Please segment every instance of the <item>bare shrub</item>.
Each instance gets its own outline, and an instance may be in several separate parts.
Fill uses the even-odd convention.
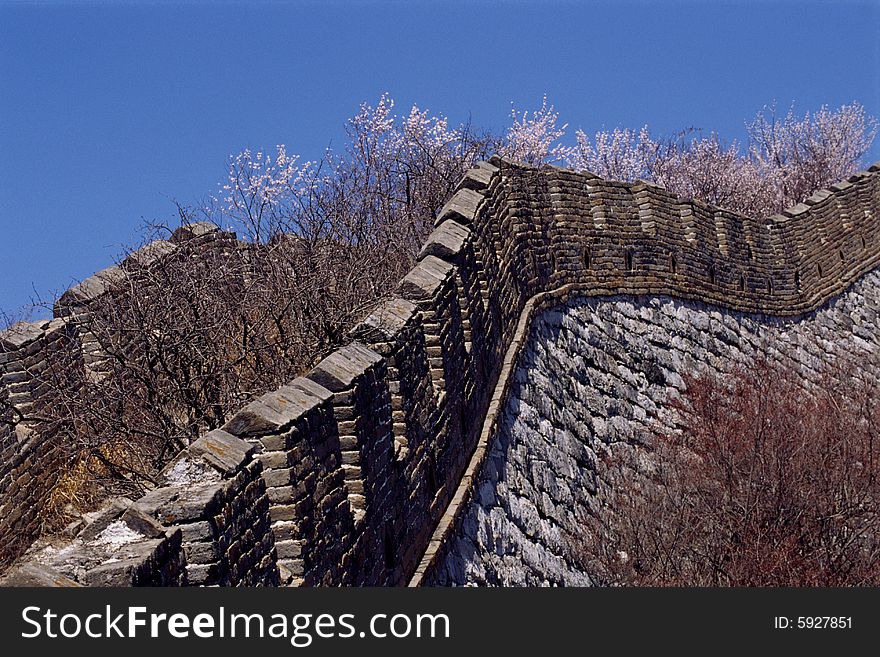
[[[685,419],[682,433],[658,435],[651,446],[654,471],[644,482],[617,488],[609,497],[607,510],[587,522],[584,539],[575,549],[584,567],[602,584],[662,586],[830,586],[877,585],[880,581],[880,497],[877,433],[878,390],[844,370],[827,376],[807,392],[794,372],[763,364],[753,369],[739,371],[733,379],[690,378],[685,396],[675,406]],[[630,456],[625,462],[606,462],[603,467],[616,468],[634,465]]]
[[[757,169],[732,150],[710,140],[661,147],[644,131],[637,136],[624,130],[596,138],[595,149],[581,132],[575,149],[560,145],[566,127],[547,100],[533,113],[512,111],[512,125],[502,139],[466,126],[451,127],[446,117],[432,115],[414,105],[403,117],[394,116],[394,102],[384,94],[375,106],[364,104],[346,125],[348,140],[341,152],[328,151],[317,161],[308,163],[279,145],[273,152],[245,150],[231,158],[221,193],[201,209],[180,208],[184,225],[201,219],[238,232],[241,242],[226,241],[205,251],[182,244],[175,252],[147,261],[130,252],[122,261],[120,291],[92,302],[86,314],[70,318],[103,356],[101,363],[67,373],[60,363],[46,370],[40,390],[52,403],[28,418],[0,413],[33,423],[43,434],[61,433],[71,465],[54,491],[46,514],[62,516],[64,507],[85,508],[106,492],[136,494],[152,483],[159,469],[174,453],[204,431],[220,426],[244,403],[303,372],[346,339],[346,332],[395,286],[411,266],[440,209],[468,167],[496,150],[526,162],[566,161],[609,177],[625,179],[652,174],[676,191],[751,212],[759,185],[775,187],[778,177],[762,177],[769,167]],[[835,174],[850,166],[873,137],[869,118],[860,123],[849,113],[843,133],[854,136],[856,146],[835,159]],[[784,160],[799,170],[828,149],[815,148]],[[840,131],[802,131],[821,143]],[[822,119],[822,125],[838,125],[833,113]]]
[[[180,208],[184,228],[198,218],[236,228],[244,239],[163,243],[159,257],[145,257],[142,251],[129,251],[120,263],[113,291],[71,311],[70,320],[100,358],[67,376],[44,375],[47,394],[54,402],[29,420],[44,431],[61,435],[71,466],[54,489],[44,515],[57,526],[69,510],[86,508],[106,493],[136,495],[155,483],[156,474],[170,458],[204,431],[218,428],[245,403],[299,375],[345,341],[346,332],[395,286],[411,266],[440,209],[470,164],[487,155],[489,138],[475,136],[466,125],[451,130],[444,121],[415,108],[400,122],[390,115],[392,103],[384,97],[377,108],[363,107],[349,125],[350,145],[343,155],[328,153],[321,163],[301,163],[280,147],[273,156],[246,151],[231,159],[225,198],[198,212]],[[151,237],[167,236],[171,229],[156,225]]]
[[[818,112],[797,119],[792,108],[783,119],[777,116],[775,104],[766,107],[746,126],[749,140],[743,149],[736,141],[725,144],[715,132],[704,137],[694,130],[683,131],[675,138],[663,140],[652,137],[646,125],[637,132],[629,129],[600,130],[591,137],[582,131],[576,132],[576,146],[553,152],[573,168],[587,170],[604,178],[632,181],[640,178],[655,182],[678,196],[696,198],[750,216],[767,216],[804,200],[816,190],[846,178],[859,168],[862,158],[869,150],[877,133],[877,121],[866,114],[864,106],[854,102],[833,110],[823,106]]]

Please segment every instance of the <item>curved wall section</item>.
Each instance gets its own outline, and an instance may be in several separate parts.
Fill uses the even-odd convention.
[[[678,199],[651,185],[618,183],[554,167],[533,168],[494,158],[469,171],[443,210],[414,267],[387,300],[351,332],[351,343],[333,353],[305,375],[249,403],[224,426],[220,437],[242,455],[234,468],[222,468],[229,510],[219,514],[216,499],[184,496],[202,534],[181,534],[183,568],[190,573],[177,582],[257,583],[387,585],[431,581],[473,495],[473,486],[511,384],[511,373],[525,342],[531,314],[566,297],[667,295],[746,312],[789,317],[816,309],[880,262],[880,166],[876,165],[779,216],[759,221],[692,201]],[[88,310],[88,298],[113,288],[112,267],[62,296],[58,314],[73,318]],[[40,350],[2,337],[4,373],[33,378],[28,364],[16,365]],[[241,528],[252,522],[268,529],[245,556],[227,542],[229,524]],[[190,241],[216,240],[217,232],[200,225],[151,250],[146,257],[157,257]],[[173,543],[177,524],[147,500],[118,501],[154,519]],[[0,505],[15,501],[17,469],[0,462]],[[72,351],[100,376],[100,354],[89,353],[89,335],[75,332]],[[21,403],[42,403],[39,386],[25,383]],[[15,440],[2,433],[5,456],[16,452]],[[150,581],[149,566],[138,567],[138,582]],[[235,509],[247,509],[250,516],[240,518]]]
[[[860,363],[860,375],[874,385],[880,383],[880,271],[873,271],[828,305],[803,317],[782,319],[733,311],[700,302],[660,297],[575,297],[535,314],[511,376],[510,386],[486,450],[486,456],[472,482],[470,501],[460,509],[454,528],[443,542],[422,583],[436,585],[590,585],[590,578],[579,563],[576,552],[584,539],[584,518],[604,515],[606,495],[615,487],[635,485],[644,478],[635,470],[600,467],[599,463],[650,463],[650,454],[641,447],[657,433],[668,433],[677,423],[668,403],[684,389],[684,380],[689,373],[722,376],[756,361],[781,362],[808,382],[822,379],[822,367],[838,359]]]

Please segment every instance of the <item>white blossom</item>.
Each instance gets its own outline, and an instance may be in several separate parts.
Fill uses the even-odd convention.
[[[651,139],[646,125],[637,134],[634,130],[617,128],[610,132],[606,131],[596,132],[592,141],[582,129],[576,132],[576,146],[568,151],[566,161],[571,168],[586,170],[603,178],[615,180],[630,181],[650,176],[651,164],[659,145]]]
[[[562,161],[567,157],[569,149],[558,142],[564,136],[568,123],[557,127],[559,116],[553,106],[548,104],[546,94],[543,98],[541,108],[530,113],[526,111],[519,113],[512,104],[511,115],[512,123],[507,132],[500,149],[501,154],[513,160],[530,164],[537,164]]]

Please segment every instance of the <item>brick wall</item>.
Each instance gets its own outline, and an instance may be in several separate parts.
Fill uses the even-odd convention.
[[[167,531],[178,526],[190,583],[262,584],[404,584],[424,565],[425,553],[461,501],[461,486],[484,427],[503,401],[492,396],[528,305],[537,296],[563,288],[575,296],[663,294],[752,313],[793,316],[817,308],[880,263],[880,168],[876,165],[778,216],[757,220],[671,195],[646,183],[618,183],[558,168],[533,168],[495,158],[470,170],[443,211],[415,266],[383,304],[351,331],[352,342],[333,353],[306,375],[249,403],[213,437],[242,447],[240,469],[220,469],[218,481],[202,482],[205,503],[177,518],[159,503],[177,487],[195,484],[176,479],[138,504]],[[201,233],[179,237],[204,239]]]

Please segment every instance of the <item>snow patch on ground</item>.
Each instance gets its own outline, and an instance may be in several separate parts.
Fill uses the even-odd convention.
[[[217,481],[221,478],[216,470],[199,461],[188,458],[180,458],[166,473],[164,479],[168,485],[186,485],[206,483]]]
[[[110,524],[96,536],[92,543],[99,545],[103,545],[120,546],[140,540],[146,537],[132,529],[125,523],[118,519]]]

